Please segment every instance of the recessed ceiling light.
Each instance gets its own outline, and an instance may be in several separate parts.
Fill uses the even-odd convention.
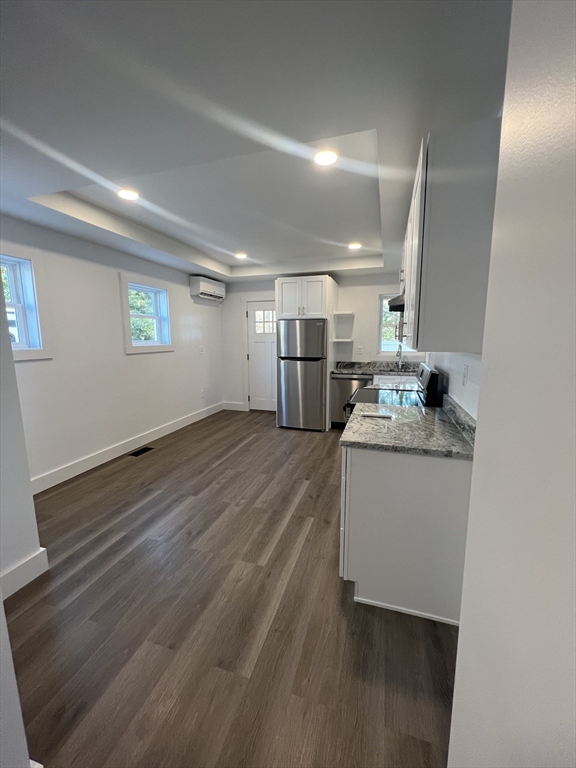
[[[247,254],[243,252],[240,252],[235,254],[235,257],[242,260],[247,258]]]
[[[120,189],[117,193],[118,196],[123,199],[133,201],[138,199],[139,195],[136,191],[129,189]]]
[[[351,242],[350,244],[349,242],[348,248],[351,250],[358,250],[362,248],[362,244],[358,242]]]
[[[337,153],[331,150],[322,150],[315,153],[314,158],[315,163],[322,166],[328,166],[334,164],[338,159]]]

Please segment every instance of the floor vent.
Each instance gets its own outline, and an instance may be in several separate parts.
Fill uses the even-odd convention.
[[[143,447],[129,454],[130,456],[137,457],[154,449],[151,447]]]

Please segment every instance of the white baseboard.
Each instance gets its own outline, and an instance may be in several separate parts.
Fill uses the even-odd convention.
[[[12,566],[0,575],[0,583],[4,599],[13,594],[30,582],[46,571],[49,567],[46,549],[41,547],[38,551]]]
[[[374,606],[423,618],[449,624],[452,625],[459,626],[459,622],[454,620],[408,609],[402,607],[386,604],[376,601],[355,596],[353,601]]]
[[[32,478],[32,493],[36,494],[131,451],[173,432],[227,408],[229,404],[220,403],[203,409],[114,445],[41,475]]]
[[[229,402],[222,402],[222,410],[244,411],[248,411],[249,407],[246,403],[242,402],[227,401]]]

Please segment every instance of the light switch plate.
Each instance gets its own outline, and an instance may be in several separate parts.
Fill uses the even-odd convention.
[[[200,346],[199,349],[199,354],[202,355],[204,354],[204,346]]]
[[[463,387],[466,387],[468,382],[468,365],[465,365],[463,369],[462,384]]]

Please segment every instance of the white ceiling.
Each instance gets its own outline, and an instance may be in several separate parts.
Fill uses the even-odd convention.
[[[198,245],[210,255],[230,265],[237,264],[234,254],[239,251],[248,252],[251,263],[274,264],[299,261],[305,269],[308,262],[324,258],[349,256],[348,243],[359,240],[365,247],[364,253],[378,254],[382,253],[378,184],[378,178],[351,173],[339,173],[288,154],[269,150],[220,161],[121,180],[123,185],[138,190],[143,197],[150,200],[161,199],[163,207],[187,222],[200,225],[199,230],[175,223],[170,227],[172,235],[193,246]],[[140,222],[162,230],[166,222],[161,215],[118,199],[115,193],[97,184],[77,191],[82,197],[102,207],[125,211]],[[355,159],[377,168],[376,131],[367,131],[331,139],[326,143],[344,156]]]
[[[203,271],[230,279],[302,271],[397,270],[420,139],[432,127],[497,115],[502,103],[510,5],[508,0],[375,0],[277,0],[253,1],[86,0],[82,3],[16,0],[2,0],[2,210],[6,213],[191,271]],[[339,167],[320,169],[309,161],[315,147],[332,146],[346,159]],[[130,204],[117,198],[110,183],[137,188],[144,203]],[[352,254],[345,245],[352,240],[363,242],[364,250]],[[241,265],[232,254],[246,250],[250,259]]]

